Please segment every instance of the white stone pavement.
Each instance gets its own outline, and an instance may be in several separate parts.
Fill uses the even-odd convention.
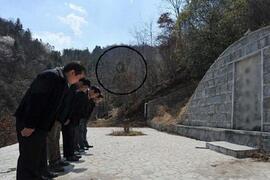
[[[113,137],[108,135],[114,128],[89,128],[88,135],[89,142],[95,147],[85,154],[80,162],[74,163],[66,169],[68,173],[56,179],[61,180],[70,180],[74,179],[79,180],[129,180],[146,180],[150,179],[157,180],[230,180],[265,180],[270,179],[270,163],[260,162],[250,159],[239,160],[232,157],[220,154],[207,149],[203,149],[205,142],[195,140],[183,137],[160,132],[153,129],[145,128],[136,129],[144,132],[147,136],[127,137]],[[15,170],[18,153],[18,144],[0,149],[0,179],[3,180],[15,179]]]

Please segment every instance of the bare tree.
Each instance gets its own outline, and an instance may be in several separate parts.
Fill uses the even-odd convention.
[[[179,19],[178,18],[181,12],[181,10],[186,2],[188,1],[186,0],[164,0],[168,5],[169,11],[173,13],[171,14],[174,14],[175,19]]]
[[[154,46],[156,42],[155,41],[156,37],[153,25],[153,21],[149,21],[151,22],[145,23],[139,27],[140,26],[135,27],[131,32],[132,35],[136,41],[136,44],[139,45],[145,45]]]
[[[152,20],[149,24],[149,31],[150,41],[150,45],[153,46],[153,22]]]

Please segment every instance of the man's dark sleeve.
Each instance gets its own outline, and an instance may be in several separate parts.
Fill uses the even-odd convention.
[[[83,118],[87,118],[88,114],[88,98],[86,94],[83,99],[81,100],[83,100],[82,105],[83,113],[82,111],[83,115],[82,113],[83,117]]]
[[[82,113],[83,113],[82,110],[82,103],[83,97],[81,93],[77,93],[74,98],[74,100],[72,104],[72,112],[70,114],[70,118],[76,125],[82,117],[83,116]]]
[[[89,103],[88,108],[88,113],[87,118],[89,119],[95,107],[95,103],[91,100],[91,101],[87,103]]]
[[[53,88],[55,85],[55,79],[56,78],[51,75],[39,75],[32,83],[30,89],[30,95],[29,100],[27,106],[27,114],[24,123],[25,127],[35,129],[36,125],[40,119],[44,110],[48,109],[48,106],[50,106],[49,101]]]
[[[68,120],[70,116],[69,115],[71,112],[72,108],[72,104],[74,97],[74,91],[71,89],[69,89],[67,96],[64,98],[63,103],[62,109],[61,109],[59,114],[59,118],[58,120],[63,124],[65,124],[67,120]]]

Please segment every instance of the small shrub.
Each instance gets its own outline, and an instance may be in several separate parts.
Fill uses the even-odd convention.
[[[140,131],[139,131],[130,130],[127,132],[123,130],[113,130],[112,133],[111,133],[108,135],[115,136],[140,136],[147,135],[145,134]]]

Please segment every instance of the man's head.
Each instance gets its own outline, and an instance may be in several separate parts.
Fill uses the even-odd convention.
[[[87,79],[83,78],[79,80],[78,84],[78,88],[80,91],[87,92],[87,91],[91,86],[91,82]]]
[[[63,73],[64,73],[69,84],[72,84],[70,85],[77,83],[80,79],[84,78],[86,73],[86,69],[80,64],[75,62],[72,62],[64,66]]]
[[[90,99],[94,99],[100,95],[101,93],[100,89],[95,86],[91,86],[89,90],[89,93],[88,94]]]
[[[103,98],[104,98],[103,95],[99,94],[100,95],[96,97],[95,96],[94,101],[96,104],[102,102]]]

